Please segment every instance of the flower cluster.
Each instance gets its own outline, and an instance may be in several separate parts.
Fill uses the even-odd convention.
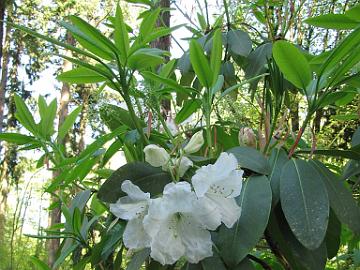
[[[183,181],[167,184],[164,188],[162,196],[151,200],[149,193],[145,193],[138,187],[127,180],[122,183],[122,190],[128,195],[121,198],[114,204],[110,204],[110,210],[115,216],[128,221],[123,237],[124,245],[130,249],[139,249],[147,247],[151,248],[151,257],[162,264],[173,264],[183,256],[191,263],[196,263],[203,259],[212,255],[212,242],[209,230],[215,230],[222,222],[230,229],[240,217],[241,210],[234,198],[240,195],[242,184],[242,171],[237,169],[237,160],[232,154],[222,153],[215,163],[202,167],[196,171],[190,183]],[[152,144],[145,152],[147,160],[151,160],[153,165],[159,167],[164,165],[171,158],[165,151],[155,162],[148,157],[154,149],[161,150]]]

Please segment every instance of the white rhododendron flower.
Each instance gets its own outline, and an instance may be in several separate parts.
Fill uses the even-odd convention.
[[[177,168],[180,177],[181,177],[185,174],[188,169],[193,166],[193,162],[188,158],[186,157],[182,157],[180,158],[173,158],[171,164],[170,162],[163,166],[162,165],[162,169],[165,171],[168,171],[173,170]]]
[[[211,213],[204,212],[205,208],[202,207],[194,192],[192,192],[190,184],[185,182],[167,184],[164,189],[163,197],[152,200],[149,207],[148,214],[144,219],[144,226],[145,230],[151,238],[151,257],[164,265],[174,263],[183,256],[191,263],[196,263],[203,259],[212,255],[212,244],[210,232],[206,229],[216,229],[219,223],[211,217]]]
[[[189,154],[194,153],[200,150],[200,149],[204,143],[203,132],[202,130],[194,134],[188,143],[184,148],[185,153]]]
[[[170,159],[170,156],[165,149],[156,145],[152,144],[149,144],[151,145],[147,145],[144,149],[145,157],[146,162],[155,167],[160,167],[166,165]]]
[[[238,163],[236,157],[232,154],[222,153],[213,166],[212,164],[204,166],[197,170],[195,174],[192,178],[192,183],[196,194],[201,201],[210,208],[214,209],[213,216],[221,220],[230,229],[239,218],[241,213],[241,209],[236,202],[234,198],[240,195],[242,184],[242,178],[243,170],[237,170]]]
[[[148,247],[150,246],[150,239],[144,229],[143,220],[148,211],[150,200],[150,193],[145,193],[137,186],[133,184],[129,180],[125,180],[122,184],[121,189],[129,195],[122,197],[115,203],[110,205],[110,211],[116,216],[120,218],[128,221],[123,236],[123,240],[126,247],[130,249],[138,249]]]

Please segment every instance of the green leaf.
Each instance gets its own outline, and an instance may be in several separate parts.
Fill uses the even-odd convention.
[[[269,158],[269,163],[271,168],[271,172],[269,176],[273,196],[272,196],[274,204],[277,204],[280,198],[280,178],[282,169],[285,164],[288,160],[287,154],[286,153],[284,149],[280,148],[276,148],[271,151],[271,154]]]
[[[41,119],[40,123],[39,123],[41,135],[43,135],[45,139],[49,136],[53,135],[54,131],[54,123],[57,113],[57,100],[55,99],[47,106],[45,99],[41,96],[39,96],[38,107],[39,105],[39,111]]]
[[[15,95],[14,98],[16,107],[16,111],[15,115],[19,122],[30,132],[35,135],[38,133],[37,126],[34,119],[32,114],[29,110],[22,98],[21,98],[17,95]]]
[[[160,12],[160,8],[156,8],[155,10],[150,10],[146,15],[144,19],[142,20],[139,31],[139,38],[143,39],[144,38],[151,34],[153,32],[156,25],[156,22],[159,16]]]
[[[357,5],[349,9],[345,12],[345,15],[350,18],[359,22],[360,22],[360,4]]]
[[[51,270],[51,268],[45,263],[38,258],[34,256],[30,256],[30,260],[33,265],[34,265],[36,270]]]
[[[220,243],[216,243],[220,250],[220,255],[228,266],[234,267],[243,260],[261,238],[267,225],[271,207],[272,195],[269,180],[264,176],[251,176],[243,184],[241,193],[237,200],[241,208],[241,215],[239,219],[231,229],[226,228],[223,224],[220,228],[217,240]]]
[[[127,195],[121,189],[122,182],[126,180],[130,180],[142,190],[145,192],[148,192],[153,196],[161,194],[165,185],[171,182],[171,177],[168,173],[163,171],[159,168],[152,167],[152,166],[146,163],[140,162],[136,162],[132,163],[129,163],[121,167],[112,174],[109,179],[107,179],[101,187],[98,193],[98,198],[105,202],[114,203],[121,197]]]
[[[143,70],[149,68],[153,68],[159,65],[164,62],[164,58],[163,57],[166,53],[167,52],[154,48],[143,48],[138,50],[129,56],[128,61],[128,66],[133,69],[136,70]]]
[[[114,26],[115,24],[114,38],[115,44],[118,49],[120,52],[120,61],[123,65],[125,63],[128,55],[129,47],[129,39],[128,32],[126,28],[126,23],[125,25],[124,20],[121,8],[119,4],[118,3],[116,10],[115,21]]]
[[[226,152],[234,154],[237,159],[240,166],[240,167],[245,168],[260,174],[268,175],[271,173],[271,169],[269,164],[266,158],[260,152],[253,148],[244,146],[239,146],[241,147],[235,147],[228,150]]]
[[[360,144],[360,126],[358,126],[358,127],[354,133],[352,137],[351,144],[352,147],[356,147],[355,146]]]
[[[341,224],[332,210],[331,209],[330,213],[328,226],[326,235],[325,240],[327,251],[327,255],[328,259],[331,259],[337,255],[340,245],[341,228]]]
[[[113,131],[122,126],[125,126],[133,130],[137,129],[128,111],[122,108],[115,105],[109,104],[105,104],[100,110],[100,114],[101,118],[109,128],[109,129]],[[145,127],[146,126],[145,122],[141,119],[137,118],[138,123],[140,123],[141,127]]]
[[[346,165],[343,171],[341,179],[347,179],[353,176],[360,174],[360,160],[349,160]]]
[[[160,83],[172,88],[176,89],[176,91],[188,93],[190,91],[179,84],[175,81],[169,78],[163,77],[149,71],[144,71],[140,74],[142,74],[144,78]]]
[[[18,145],[22,145],[31,143],[36,142],[36,139],[34,137],[30,136],[28,136],[16,133],[0,133],[0,141],[5,141],[11,143],[17,144]]]
[[[325,165],[318,161],[311,160],[310,163],[317,171],[319,174],[320,178],[324,183],[326,187],[330,200],[330,204],[336,215],[342,223],[347,224],[349,228],[357,234],[360,234],[360,209],[352,195],[351,191],[347,189],[342,181],[333,173],[327,169]]]
[[[305,56],[293,45],[285,41],[277,41],[273,46],[273,56],[277,64],[282,72],[289,81],[297,87],[304,90],[306,89],[312,79],[312,76],[310,66]]]
[[[58,132],[57,141],[59,141],[65,138],[66,135],[74,124],[76,120],[82,109],[82,106],[80,106],[75,109],[68,115],[63,123],[59,128]]]
[[[76,68],[69,71],[64,72],[57,76],[57,79],[60,81],[70,83],[81,84],[90,83],[94,83],[106,81],[106,78],[98,74],[98,72],[82,67],[78,67],[80,68]]]
[[[205,31],[207,28],[207,24],[205,19],[204,16],[203,16],[199,13],[197,13],[198,22],[199,22],[201,29],[201,30]]]
[[[197,99],[192,99],[184,102],[184,104],[182,108],[177,114],[175,118],[175,123],[178,124],[182,123],[184,121],[189,117],[196,111],[201,107],[201,101]]]
[[[353,29],[359,26],[360,25],[360,21],[359,20],[355,20],[343,14],[325,14],[315,17],[309,18],[304,21],[305,22],[311,25],[327,29],[331,29],[342,30]]]
[[[196,40],[192,40],[190,43],[190,60],[193,68],[202,86],[206,87],[208,88],[212,86],[213,79],[214,77],[208,61],[201,46]]]
[[[266,235],[267,239],[271,239],[272,243],[276,243],[276,247],[280,250],[282,254],[290,265],[290,269],[297,270],[317,270],[324,269],[326,264],[327,254],[325,242],[322,243],[319,248],[314,250],[310,250],[304,247],[296,238],[292,232],[286,220],[279,204],[278,204],[271,213],[268,226]]]
[[[111,51],[111,50],[106,47],[105,46],[81,31],[79,28],[70,23],[61,20],[60,25],[68,30],[72,35],[83,47],[83,48],[105,60],[109,60],[109,61],[114,59],[114,55]]]
[[[148,258],[150,254],[150,250],[151,249],[148,248],[144,249],[135,253],[132,257],[126,269],[127,270],[139,270],[147,258]]]
[[[212,40],[212,47],[210,59],[210,67],[213,73],[212,84],[213,85],[215,84],[218,79],[219,74],[221,66],[222,58],[222,34],[220,29],[219,29],[214,32],[214,34]]]
[[[232,269],[233,270],[256,270],[256,268],[250,260],[251,259],[245,258],[237,265],[237,266]]]
[[[329,215],[329,201],[326,187],[320,179],[319,174],[307,161],[291,159],[283,167],[280,179],[280,195],[281,205],[287,220],[292,231],[298,240],[307,248],[313,250],[319,247],[323,241],[326,233],[327,226]]]
[[[246,57],[248,56],[252,49],[252,43],[250,38],[248,34],[245,32],[241,30],[231,30],[227,32],[227,43],[230,49],[234,54]]]
[[[357,160],[360,160],[360,153],[359,149],[351,148],[346,150],[338,149],[317,149],[313,151],[310,149],[305,149],[297,150],[296,153],[304,153],[309,154],[312,152],[316,155],[331,156],[336,157],[340,157]]]
[[[360,42],[360,27],[353,31],[344,39],[339,43],[335,49],[333,49],[325,62],[322,66],[320,71],[319,72],[319,77],[323,76],[328,77],[328,73],[332,71],[341,61],[343,59],[350,53],[359,46]]]

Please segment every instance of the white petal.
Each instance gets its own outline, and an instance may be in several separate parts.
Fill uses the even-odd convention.
[[[182,157],[180,161],[180,163],[178,160],[176,164],[180,164],[177,166],[179,166],[178,168],[179,176],[182,177],[186,172],[189,168],[193,166],[193,162],[188,158],[186,157]]]
[[[146,162],[155,167],[160,167],[168,163],[170,156],[165,149],[153,144],[149,144],[151,145],[147,145],[144,149],[145,157]]]
[[[150,238],[145,231],[143,226],[142,219],[140,218],[136,218],[131,220],[127,223],[123,236],[123,240],[125,245],[128,249],[139,249],[147,247],[151,246],[150,245]]]
[[[213,255],[212,250],[212,244],[210,232],[200,227],[196,220],[190,216],[181,216],[181,218],[178,225],[178,229],[182,242],[185,247],[185,255],[187,259],[190,263],[197,263],[204,258],[209,257]]]
[[[147,210],[148,206],[148,201],[134,201],[127,196],[121,198],[114,204],[110,204],[110,211],[116,216],[122,219],[127,220],[128,220],[142,216],[144,216],[144,214]]]
[[[218,210],[221,215],[221,219],[223,223],[224,223],[226,227],[231,228],[239,218],[241,214],[241,209],[237,204],[234,198],[226,198],[219,196],[208,194],[207,196],[209,200],[211,200],[216,206]]]
[[[185,248],[181,240],[181,238],[177,230],[177,221],[175,215],[165,220],[158,229],[158,234],[157,232],[156,237],[152,238],[151,245],[151,257],[157,261],[164,265],[167,264],[173,264],[182,257],[185,253]]]
[[[195,215],[194,216],[198,223],[202,225],[202,227],[211,230],[216,230],[219,225],[220,227],[221,223],[221,214],[218,208],[216,203],[215,203],[207,197],[206,196],[199,199],[198,200],[194,210]]]
[[[128,195],[131,199],[139,201],[144,200],[149,200],[150,198],[150,193],[144,193],[138,186],[134,185],[131,181],[127,180],[126,180],[122,183],[121,188],[124,192],[128,194]]]
[[[195,174],[192,178],[192,183],[197,196],[200,198],[204,196],[207,192],[218,194],[218,195],[223,194],[224,197],[234,197],[239,195],[241,190],[242,171],[236,170],[238,164],[234,154],[222,153],[214,165],[211,164],[203,167],[197,170]]]
[[[213,194],[219,196],[221,196],[227,198],[234,198],[240,195],[242,186],[242,177],[243,171],[239,170],[233,170],[228,176],[220,180],[215,182],[212,184],[207,192],[207,194]]]

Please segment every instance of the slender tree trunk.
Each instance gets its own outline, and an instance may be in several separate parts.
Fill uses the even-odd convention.
[[[1,80],[0,81],[0,133],[2,132],[3,128],[4,111],[5,103],[5,94],[7,82],[8,71],[8,67],[10,56],[9,54],[11,38],[10,35],[10,26],[6,25],[5,35],[4,42],[2,48]],[[8,16],[6,17],[10,18],[12,15],[12,3],[8,3],[10,4],[7,7],[7,12]]]
[[[2,0],[1,2],[0,0],[0,70],[1,68],[1,63],[3,52],[3,45],[4,23],[5,13],[7,1],[6,0]]]
[[[83,151],[85,147],[86,123],[87,125],[88,117],[89,105],[90,89],[85,87],[81,90],[82,106],[83,106],[82,109],[80,117],[79,130],[79,142],[77,151],[79,153]]]
[[[68,114],[68,107],[71,97],[70,89],[70,85],[66,83],[63,83],[61,91],[60,104],[58,114],[58,127],[60,127],[63,123]],[[56,260],[57,256],[57,252],[60,246],[60,239],[50,239],[48,242],[48,264],[51,268],[53,266]],[[61,222],[61,204],[55,208],[49,213],[49,228]],[[67,71],[72,69],[72,65],[70,61],[64,60],[63,65],[63,71]],[[74,45],[75,41],[68,31],[66,34],[66,42],[69,44]],[[55,196],[51,196],[51,204],[58,203],[58,198]],[[54,171],[53,178],[56,178],[60,173],[59,171]],[[63,144],[65,150],[65,146],[67,138],[66,138],[58,143]],[[70,57],[72,55],[70,51],[66,51],[66,55]]]
[[[6,26],[4,42],[1,48],[2,56],[1,74],[0,85],[0,133],[2,132],[3,128],[4,111],[5,103],[5,93],[7,81],[8,66],[10,57],[9,53],[10,47],[10,26]],[[4,152],[4,158],[1,165],[0,178],[0,245],[2,244],[3,238],[6,219],[5,215],[7,206],[7,199],[9,191],[9,183],[7,177],[9,160],[8,159]],[[8,16],[12,16],[12,5],[10,2],[7,8],[7,12]],[[5,8],[5,4],[2,0],[1,8]],[[2,148],[0,143],[0,154]],[[2,38],[3,33],[1,33]]]
[[[151,43],[151,47],[156,48],[163,50],[169,51],[170,49],[171,41],[171,37],[172,36],[168,35],[167,36],[161,37],[157,39]],[[171,11],[167,10],[166,11],[162,11],[158,19],[157,18],[156,26],[159,27],[170,27],[170,12]],[[171,110],[171,105],[170,100],[164,99],[161,103],[163,111],[163,115],[165,119],[166,119],[168,115]],[[162,9],[169,9],[170,7],[170,0],[161,0],[156,4]]]

